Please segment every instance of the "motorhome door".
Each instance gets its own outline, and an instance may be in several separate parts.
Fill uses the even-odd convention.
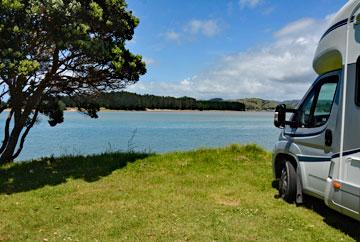
[[[321,197],[324,195],[326,180],[329,171],[332,147],[332,138],[336,122],[336,109],[333,104],[338,92],[339,72],[332,72],[321,77],[317,80],[299,107],[297,114],[293,116],[293,121],[297,123],[296,128],[287,127],[285,131],[298,146],[302,153],[297,155],[301,166],[301,172],[303,179],[303,186],[304,190],[312,193]]]

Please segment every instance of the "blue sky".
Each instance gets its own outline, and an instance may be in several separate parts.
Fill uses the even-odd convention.
[[[338,11],[347,1],[345,0],[289,1],[279,0],[275,1],[265,0],[127,0],[129,7],[140,20],[140,25],[136,30],[134,39],[126,45],[134,52],[142,55],[147,63],[148,73],[135,85],[128,88],[129,91],[159,95],[182,96],[190,96],[202,99],[219,97],[229,99],[248,97],[257,97],[280,100],[300,98],[304,93],[315,76],[311,67],[313,54],[318,40],[328,25],[332,15]]]

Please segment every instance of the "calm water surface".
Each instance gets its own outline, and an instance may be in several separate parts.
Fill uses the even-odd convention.
[[[273,127],[273,113],[263,112],[145,112],[99,112],[100,119],[91,119],[79,113],[66,112],[65,117],[65,123],[53,128],[46,123],[46,118],[42,118],[41,122],[31,130],[23,151],[18,160],[27,160],[52,155],[56,156],[78,154],[88,154],[119,150],[125,151],[129,150],[159,152],[164,152],[182,150],[190,150],[202,147],[217,147],[235,143],[256,143],[270,151],[280,132]],[[4,125],[5,113],[0,118],[0,125]],[[0,128],[1,135],[3,134],[2,126]]]

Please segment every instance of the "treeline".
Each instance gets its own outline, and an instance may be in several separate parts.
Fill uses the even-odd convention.
[[[130,110],[143,111],[147,109],[159,109],[182,110],[218,110],[241,111],[245,111],[245,106],[243,103],[237,102],[222,101],[221,99],[217,99],[206,101],[197,100],[193,98],[185,97],[179,98],[169,97],[150,95],[139,95],[134,93],[124,92],[113,92],[109,93],[103,93],[97,97],[91,100],[92,103],[99,106],[99,107],[114,110]],[[62,100],[67,107],[76,107],[75,102],[71,99],[65,96]]]

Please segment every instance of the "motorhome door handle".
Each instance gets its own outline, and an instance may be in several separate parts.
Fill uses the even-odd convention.
[[[332,132],[330,129],[327,129],[325,132],[325,145],[329,147],[331,146],[333,141]]]

